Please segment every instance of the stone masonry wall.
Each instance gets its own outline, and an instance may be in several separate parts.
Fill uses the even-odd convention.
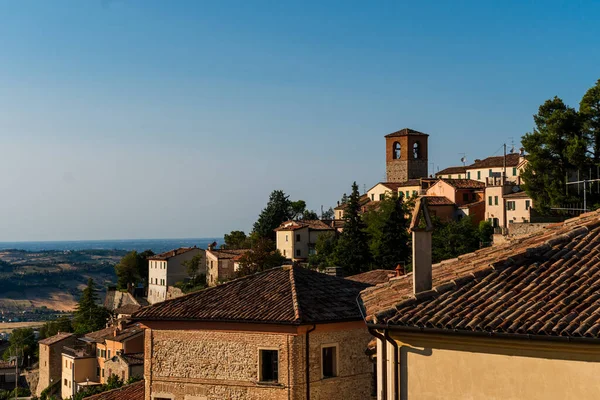
[[[145,363],[145,376],[147,384],[146,399],[150,400],[152,395],[163,394],[168,398],[185,400],[194,399],[210,400],[225,399],[269,400],[288,399],[288,391],[290,387],[292,374],[291,367],[287,360],[292,340],[290,335],[280,334],[241,332],[153,330],[147,329],[146,334],[146,358],[151,354],[150,361]],[[279,349],[279,384],[268,385],[258,383],[258,366],[259,348]]]
[[[37,387],[35,392],[39,396],[44,389],[50,386],[50,378],[55,382],[60,380],[62,375],[62,350],[64,346],[72,346],[75,342],[75,337],[69,337],[57,343],[50,345],[39,344],[39,378]]]
[[[305,335],[298,335],[250,332],[194,331],[171,331],[146,329],[145,349],[147,360],[145,364],[146,399],[150,400],[153,395],[178,400],[214,400],[218,399],[251,400],[276,400],[283,399],[306,400],[305,361]],[[358,400],[370,398],[372,377],[372,364],[363,352],[371,338],[366,328],[345,330],[318,329],[310,334],[310,365],[311,399],[337,399]],[[259,348],[279,349],[279,383],[271,385],[258,383],[258,358]],[[321,347],[325,344],[338,344],[338,377],[323,379],[321,371]]]

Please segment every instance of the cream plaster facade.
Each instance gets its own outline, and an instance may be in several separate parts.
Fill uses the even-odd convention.
[[[390,400],[394,399],[415,400],[459,399],[464,400],[540,400],[595,399],[600,398],[600,382],[597,378],[600,371],[600,346],[580,343],[536,340],[498,339],[472,337],[461,337],[457,335],[432,335],[399,333],[391,330],[390,334],[398,346],[397,354],[391,344],[387,341],[387,394],[383,390],[383,342],[378,340],[378,400]],[[395,393],[396,383],[399,394]],[[398,366],[396,375],[396,361]]]
[[[62,366],[61,395],[63,399],[67,399],[73,396],[77,391],[77,384],[88,381],[97,381],[97,364],[96,359],[93,355],[85,357],[77,357],[63,353],[61,362]]]
[[[203,254],[204,250],[198,248],[194,248],[181,254],[167,258],[166,260],[155,259],[149,258],[149,274],[148,297],[148,303],[153,304],[166,300],[167,296],[168,287],[189,277],[189,276],[183,263],[198,254]],[[206,270],[203,269],[205,263],[201,261],[201,269],[198,274],[206,274]]]
[[[306,333],[312,326],[289,326],[241,324],[190,324],[186,326],[173,322],[149,323],[145,341],[145,366],[146,400],[161,398],[177,400],[201,399],[206,400],[236,399],[243,400],[306,399]],[[372,362],[363,354],[370,337],[363,321],[316,325],[315,330],[309,333],[309,349],[310,399],[336,399],[361,400],[371,398]],[[260,350],[278,350],[278,378],[276,382],[260,382]],[[337,350],[337,377],[322,378],[322,347],[335,345]]]
[[[120,341],[105,339],[103,343],[97,343],[96,348],[97,363],[100,371],[99,381],[104,384],[113,372],[113,371],[106,367],[105,363],[110,360],[119,352],[126,353],[124,354],[144,352],[144,335],[142,331],[122,341]]]
[[[292,230],[281,230],[276,232],[276,244],[277,248],[283,256],[294,261],[299,261],[306,260],[314,251],[314,247],[317,241],[318,237],[325,233],[334,233],[335,229],[327,230],[313,230],[308,227]]]

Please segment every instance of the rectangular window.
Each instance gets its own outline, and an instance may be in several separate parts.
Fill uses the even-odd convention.
[[[379,196],[379,200],[382,201],[384,200],[385,196],[385,194],[380,194]]]
[[[488,196],[488,205],[490,205],[491,207],[492,203],[492,196]]]
[[[477,179],[480,180],[481,178],[481,171],[477,171]]]
[[[338,375],[337,370],[337,346],[322,347],[322,378],[329,378],[334,377]]]
[[[417,191],[415,190],[413,190],[412,193],[413,196],[416,196],[417,195]]]
[[[97,367],[96,374],[97,377],[101,376],[100,375],[100,367]]]
[[[512,172],[513,176],[516,176],[517,174],[517,168],[515,167],[513,167],[513,171]]]
[[[105,375],[105,371],[103,368],[101,372],[102,374],[103,379]]]
[[[289,237],[290,236],[286,234],[285,238],[286,240],[287,243],[289,238]]]
[[[296,251],[296,257],[301,257],[301,251],[302,250],[298,249]]]
[[[259,381],[264,382],[278,382],[278,350],[260,350],[259,353]]]
[[[110,359],[111,357],[111,350],[108,350],[108,357],[106,358]]]
[[[64,379],[64,386],[67,386],[68,385],[67,380],[68,379]]]
[[[458,179],[462,179],[462,175],[460,173],[458,176]]]
[[[469,199],[469,194],[467,193],[463,193],[463,201],[468,201]]]
[[[492,177],[493,176],[493,172],[492,169],[489,169],[489,177]]]
[[[515,204],[515,202],[513,201],[508,201],[507,204],[507,210],[514,210],[516,209]]]
[[[526,200],[525,203],[525,209],[528,210],[530,209],[530,200]]]
[[[498,196],[494,196],[494,201],[495,205],[496,205],[500,204],[498,202]]]
[[[300,242],[301,240],[301,236],[300,234],[296,234],[296,242]]]
[[[406,198],[409,198],[410,196],[408,189],[406,192]]]
[[[69,383],[69,388],[71,388],[72,387],[71,382],[72,381],[67,382]]]
[[[286,256],[286,251],[284,248],[283,252],[283,256]]]
[[[470,179],[470,172],[467,172],[467,179]]]
[[[374,201],[374,196],[375,198],[374,194],[371,194],[371,200]]]

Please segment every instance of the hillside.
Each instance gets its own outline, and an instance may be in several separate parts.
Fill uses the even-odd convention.
[[[80,291],[91,276],[102,290],[108,285],[116,282],[114,266],[126,252],[121,250],[46,251],[40,252],[32,252],[20,250],[1,250],[0,255],[0,320],[6,320],[22,314],[21,319],[35,319],[36,313],[42,320],[44,314],[50,314],[51,310],[67,312],[72,311],[76,304]],[[24,310],[29,317],[23,317]]]

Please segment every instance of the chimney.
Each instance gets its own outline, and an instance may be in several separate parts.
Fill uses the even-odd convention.
[[[433,228],[429,212],[427,206],[427,197],[425,196],[418,199],[415,205],[410,229],[412,233],[412,252],[413,274],[413,293],[415,294],[432,289],[432,232]]]
[[[394,276],[398,277],[403,275],[404,274],[403,270],[403,266],[402,268],[401,264],[398,264],[396,268],[395,269],[396,275]]]

